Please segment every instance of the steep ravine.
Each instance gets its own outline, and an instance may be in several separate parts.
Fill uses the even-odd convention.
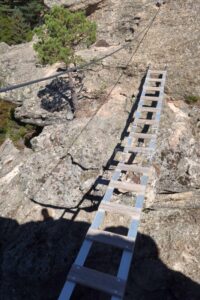
[[[59,111],[46,110],[42,104],[41,94],[47,97],[56,83],[62,91],[64,82],[49,82],[32,86],[2,95],[6,99],[11,100],[19,105],[15,116],[21,120],[44,126],[42,133],[31,141],[32,149],[19,150],[8,139],[0,148],[0,225],[1,239],[0,250],[1,272],[0,295],[3,300],[13,299],[48,300],[57,299],[69,269],[75,257],[104,192],[113,168],[112,161],[120,144],[130,111],[149,63],[158,68],[168,67],[165,101],[160,130],[157,151],[154,157],[152,178],[149,185],[135,252],[135,259],[131,269],[125,299],[148,300],[200,300],[199,207],[200,184],[199,105],[190,106],[182,100],[188,95],[200,96],[200,81],[198,61],[199,50],[198,46],[200,18],[198,12],[200,8],[198,1],[168,0],[162,8],[151,29],[127,66],[127,64],[137,46],[137,39],[128,47],[79,74],[73,74],[79,96],[77,116],[71,121],[68,114],[71,109],[67,105]],[[148,25],[151,19],[158,9],[155,5],[143,6],[150,1],[128,0],[110,0],[98,1],[94,0],[68,1],[50,1],[70,5],[73,10],[81,8],[92,9],[89,17],[97,22],[98,28],[97,44],[88,49],[78,51],[85,61],[108,54],[133,38]],[[10,47],[0,44],[1,73],[4,79],[9,84],[24,80],[30,80],[55,73],[59,66],[47,67],[36,66],[36,58],[31,43]],[[87,266],[98,265],[102,271],[112,265],[110,272],[114,275],[118,263],[119,253],[108,247],[106,254],[102,256],[102,247],[98,246],[92,250]],[[124,233],[126,222],[124,218],[114,218],[110,216],[104,227]],[[80,289],[75,293],[75,299],[107,299],[105,295],[97,295],[91,291]],[[131,205],[131,199],[122,193],[119,198],[126,203]]]

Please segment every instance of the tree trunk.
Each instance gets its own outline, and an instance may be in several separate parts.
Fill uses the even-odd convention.
[[[74,117],[77,109],[77,94],[75,88],[74,82],[73,80],[72,73],[69,73],[69,87],[71,91],[71,101],[72,99],[71,106],[72,112],[74,113]]]

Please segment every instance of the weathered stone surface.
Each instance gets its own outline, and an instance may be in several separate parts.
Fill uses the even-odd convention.
[[[68,153],[68,149],[71,145],[78,137],[81,131],[88,122],[89,118],[85,117],[85,118],[78,119],[78,118],[73,120],[73,122],[67,122],[60,124],[47,126],[45,127],[40,135],[36,137],[31,140],[32,148],[35,152],[41,151],[45,151],[47,148],[50,152],[54,149],[62,149],[62,155],[63,155]]]
[[[10,46],[3,42],[1,42],[0,45],[0,53],[2,54],[8,52],[10,50]]]
[[[49,7],[51,7],[55,5],[63,5],[71,10],[71,11],[84,10],[88,11],[89,14],[92,9],[92,11],[97,9],[99,4],[105,1],[106,0],[55,0],[51,1],[49,0],[45,0],[44,3]]]
[[[32,150],[18,151],[9,140],[0,147],[0,213],[1,241],[0,256],[2,279],[0,290],[2,299],[48,299],[57,299],[69,269],[75,258],[86,231],[94,216],[95,211],[112,172],[103,168],[110,159],[126,123],[130,107],[133,103],[129,100],[132,95],[136,95],[147,65],[151,62],[157,69],[168,63],[167,97],[162,118],[157,149],[153,162],[154,169],[148,190],[138,238],[135,251],[135,261],[131,270],[125,299],[148,300],[196,300],[200,300],[199,247],[199,209],[200,183],[199,106],[190,107],[180,100],[186,95],[199,95],[198,45],[199,25],[199,2],[194,0],[184,1],[167,1],[137,52],[131,57],[137,46],[136,40],[127,48],[88,68],[78,82],[83,85],[79,98],[76,118],[70,121],[66,121],[69,110],[62,100],[58,102],[62,108],[59,112],[51,104],[52,99],[48,89],[44,103],[50,98],[47,111],[41,104],[41,99],[37,94],[50,83],[33,86],[28,90],[21,90],[2,96],[21,104],[16,111],[17,117],[24,121],[45,125],[43,132],[32,140]],[[147,1],[129,1],[107,0],[98,10],[94,10],[90,17],[98,22],[98,33],[97,44],[88,49],[76,51],[87,61],[109,54],[145,28],[157,10],[154,4],[141,8]],[[36,59],[32,47],[32,43],[12,47],[0,46],[2,77],[9,83],[50,75],[56,72],[57,66],[41,68],[35,66]],[[100,269],[115,274],[119,263],[119,251],[98,245],[90,255],[89,266],[97,264]],[[107,215],[105,228],[125,234],[127,230],[125,217]],[[133,199],[127,194],[114,195],[113,200],[132,205]],[[86,294],[84,289],[80,289],[75,299],[98,299],[94,292]],[[100,40],[105,40],[104,45],[98,46]],[[105,300],[105,295],[98,298]]]
[[[33,43],[32,42],[28,43],[9,47],[9,50],[3,51],[3,52],[0,58],[1,70],[1,77],[3,82],[5,86],[7,85],[11,85],[39,78],[45,76],[46,72],[45,68],[36,67],[36,60],[35,53],[33,49]],[[21,89],[7,93],[1,94],[1,97],[9,101],[13,101],[15,103],[22,103],[25,98],[31,98],[31,94],[35,92],[38,87],[30,86],[23,89]],[[5,43],[1,43],[1,50],[3,44],[3,49],[5,49]]]
[[[199,51],[198,46],[198,28],[199,16],[195,14],[199,9],[199,3],[192,1],[185,3],[178,1],[168,1],[162,8],[154,23],[140,47],[134,55],[134,60],[127,65],[127,61],[131,58],[131,54],[137,46],[137,39],[125,49],[107,58],[100,63],[98,67],[92,66],[85,73],[85,77],[83,81],[84,88],[90,91],[100,91],[106,88],[110,88],[117,82],[125,94],[130,95],[137,92],[138,85],[149,63],[158,68],[167,64],[168,70],[167,93],[177,98],[183,98],[187,95],[200,95],[199,84],[198,55]],[[113,1],[106,1],[104,6],[93,13],[92,17],[98,24],[97,40],[105,40],[110,47],[96,47],[94,46],[87,50],[78,51],[77,54],[81,55],[86,62],[94,58],[98,58],[108,54],[117,49],[116,47],[126,43],[125,40],[136,37],[139,33],[144,31],[150,20],[157,10],[156,6],[152,4],[140,9],[141,5],[139,0],[134,1],[126,0],[123,4],[123,8],[119,0]],[[35,123],[42,126],[60,122],[64,122],[69,118],[68,114],[70,110],[69,103],[66,99],[65,95],[58,97],[49,92],[49,84],[54,85],[50,82],[46,82],[0,95],[4,98],[22,104],[16,111],[16,116],[25,122]],[[49,67],[44,67],[36,66],[36,57],[32,47],[33,42],[9,48],[9,52],[4,50],[0,58],[2,79],[5,85],[39,78],[56,73],[57,66]],[[43,97],[39,97],[45,88],[47,93]],[[121,70],[123,76],[119,78],[119,70]],[[161,49],[165,49],[165,54],[163,55]],[[58,106],[63,109],[55,111]],[[80,96],[88,97],[89,93]],[[42,105],[42,103],[49,103],[49,105]],[[5,49],[5,43],[1,48]],[[52,102],[54,107],[52,112]],[[141,40],[142,35],[138,36]],[[173,12],[180,12],[177,14]]]
[[[1,217],[10,218],[15,219],[18,215],[17,219],[21,222],[28,217],[29,218],[31,204],[23,205],[24,197],[24,192],[19,182],[20,168],[26,160],[29,155],[32,151],[28,149],[20,150],[16,149],[12,142],[8,138],[4,143],[4,144],[0,146],[0,207]],[[31,217],[34,219],[34,212]]]
[[[170,102],[166,104],[165,113],[162,120],[161,127],[158,151],[156,157],[157,163],[161,168],[161,172],[159,182],[159,192],[182,192],[190,189],[194,190],[200,186],[199,168],[200,160],[199,155],[200,145],[193,132],[192,118],[188,116],[187,108],[186,104],[182,109],[176,107],[176,102]],[[170,120],[174,120],[172,124],[169,124]]]
[[[120,136],[122,132],[122,128],[125,124],[128,115],[125,109],[126,102],[126,98],[124,95],[120,95],[121,90],[119,87],[110,97],[109,102],[105,103],[88,125],[86,130],[82,134],[69,151],[69,153],[73,156],[74,160],[86,168],[99,168],[106,165],[107,161],[111,156],[114,149],[116,145],[120,140]],[[96,159],[92,159],[93,156]]]
[[[71,157],[67,156],[57,167],[53,169],[53,170],[44,183],[44,184],[38,192],[34,194],[34,199],[41,203],[55,205],[62,207],[71,208],[76,207],[85,194],[90,189],[99,173],[99,170],[84,170],[78,165],[73,162]]]
[[[113,95],[109,102],[104,104],[97,114],[93,119],[76,119],[68,124],[62,124],[53,127],[49,126],[45,128],[40,136],[33,139],[32,144],[35,151],[21,168],[21,181],[27,196],[32,197],[40,203],[64,206],[70,206],[78,203],[83,196],[91,187],[94,183],[96,178],[101,172],[102,167],[105,166],[111,156],[116,145],[120,140],[121,128],[125,125],[127,114],[124,108],[126,98],[122,96]]]
[[[19,104],[19,106],[16,110],[15,114],[16,118],[26,123],[30,123],[42,126],[57,123],[66,122],[66,120],[71,119],[70,113],[71,111],[70,103],[71,99],[71,91],[68,85],[69,79],[66,77],[32,85],[9,92],[1,93],[1,98]],[[60,64],[56,64],[52,66],[43,67],[37,64],[37,60],[36,55],[33,49],[33,42],[25,44],[9,47],[9,51],[5,51],[5,43],[1,44],[1,48],[3,52],[0,58],[1,69],[0,70],[0,79],[3,83],[4,86],[14,85],[20,83],[42,78],[56,74]],[[79,80],[75,77],[74,81]]]

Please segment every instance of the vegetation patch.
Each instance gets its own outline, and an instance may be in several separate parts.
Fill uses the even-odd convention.
[[[189,95],[185,97],[185,102],[188,104],[192,104],[199,103],[200,101],[200,96],[190,95]]]
[[[46,8],[42,0],[0,0],[0,42],[4,42],[9,45],[13,45],[32,40],[33,32],[33,28],[42,22],[43,18],[44,12]]]
[[[49,12],[45,14],[44,19],[44,24],[41,26],[35,29],[35,34],[36,32],[38,38],[38,42],[34,45],[34,49],[37,51],[39,60],[43,64],[52,64],[59,61],[65,62],[67,66],[70,62],[77,63],[80,59],[74,54],[75,47],[82,45],[89,46],[96,41],[96,24],[88,20],[83,12],[77,12],[73,13],[63,7],[54,6]]]
[[[14,111],[16,107],[15,105],[11,103],[6,101],[0,100],[0,145],[4,142],[6,138],[10,138],[13,142],[18,148],[22,148],[24,145],[29,146],[30,146],[30,139],[34,136],[36,136],[38,131],[38,127],[33,125],[25,124],[22,123],[17,121],[14,117]]]

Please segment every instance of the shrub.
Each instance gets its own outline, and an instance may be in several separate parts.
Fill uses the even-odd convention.
[[[186,96],[185,99],[186,103],[191,104],[198,103],[196,102],[200,101],[200,96],[188,95],[190,96]]]
[[[77,58],[74,54],[74,49],[76,45],[84,44],[87,46],[91,45],[96,39],[96,27],[95,23],[89,21],[83,12],[77,12],[73,13],[63,7],[54,6],[49,13],[44,16],[44,25],[36,28],[35,32],[38,38],[38,42],[34,45],[34,49],[37,51],[40,62],[44,64],[52,64],[59,61],[62,61],[68,64],[71,62],[77,62]]]
[[[17,122],[14,117],[14,113],[15,105],[11,103],[4,101],[0,99],[0,145],[3,143],[6,138],[10,138],[15,144],[17,147],[17,143],[25,138],[26,134],[33,132],[36,128],[36,127],[32,125],[28,125]]]
[[[44,4],[44,1],[42,0],[23,0],[19,1],[15,0],[17,6],[20,10],[22,14],[26,24],[29,24],[30,28],[32,29],[40,23],[42,22],[44,13],[47,9]]]
[[[43,15],[43,11],[46,10],[42,0],[3,0],[5,1],[0,0],[0,29],[1,27],[0,36],[0,42],[4,42],[10,45],[17,44],[31,40],[33,35],[32,29],[41,22]]]
[[[0,16],[0,25],[1,29],[0,34],[0,41],[9,44],[9,45],[18,44],[26,41],[30,41],[32,38],[32,33],[29,26],[26,24],[20,11],[15,11],[15,13],[11,16]]]

